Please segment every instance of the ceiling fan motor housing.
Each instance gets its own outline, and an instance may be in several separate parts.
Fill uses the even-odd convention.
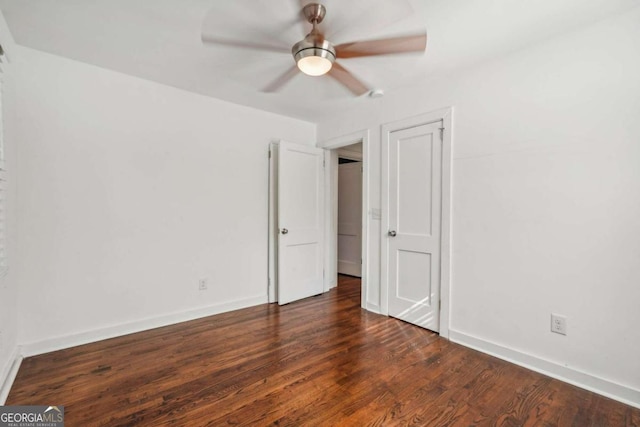
[[[336,52],[332,44],[323,38],[320,34],[312,32],[304,39],[293,46],[292,53],[296,62],[303,58],[311,56],[326,58],[333,63],[336,58]]]

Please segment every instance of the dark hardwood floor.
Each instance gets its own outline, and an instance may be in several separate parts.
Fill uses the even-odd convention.
[[[24,359],[6,405],[32,404],[65,406],[66,426],[127,426],[310,425],[521,426],[640,426],[639,410],[447,341],[433,333],[397,320],[366,312],[360,308],[360,280],[344,276],[337,290],[285,306],[263,305]]]

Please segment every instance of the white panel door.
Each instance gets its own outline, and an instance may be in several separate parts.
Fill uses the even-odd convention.
[[[362,162],[357,162],[339,164],[338,183],[338,262],[338,273],[361,277],[362,239],[361,235],[362,225]]]
[[[278,299],[280,305],[311,296],[323,293],[323,255],[324,251],[323,242],[324,225],[323,216],[323,160],[324,154],[323,149],[284,142],[280,142],[278,152]]]
[[[441,122],[390,132],[389,136],[388,167],[389,174],[388,197],[388,272],[388,309],[389,315],[437,332],[439,328],[439,311],[441,235],[442,157]]]

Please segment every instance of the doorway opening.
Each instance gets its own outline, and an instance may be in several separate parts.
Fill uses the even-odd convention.
[[[325,177],[325,231],[325,291],[340,285],[347,278],[359,279],[361,307],[378,311],[377,307],[367,307],[368,259],[368,239],[369,221],[368,192],[369,172],[368,167],[369,131],[361,131],[318,144],[318,147],[326,150],[325,155],[326,170]]]
[[[362,160],[362,143],[357,143],[336,150],[338,155],[337,200],[337,273],[341,275],[346,275],[360,278],[362,275],[361,271],[362,263]]]

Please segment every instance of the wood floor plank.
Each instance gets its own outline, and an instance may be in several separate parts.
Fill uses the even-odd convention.
[[[263,305],[24,359],[6,404],[63,404],[68,426],[217,426],[221,425],[370,426],[640,426],[639,410],[445,340],[436,334],[392,318],[373,314],[360,308],[360,280],[341,275],[338,288],[326,294],[283,306]]]

